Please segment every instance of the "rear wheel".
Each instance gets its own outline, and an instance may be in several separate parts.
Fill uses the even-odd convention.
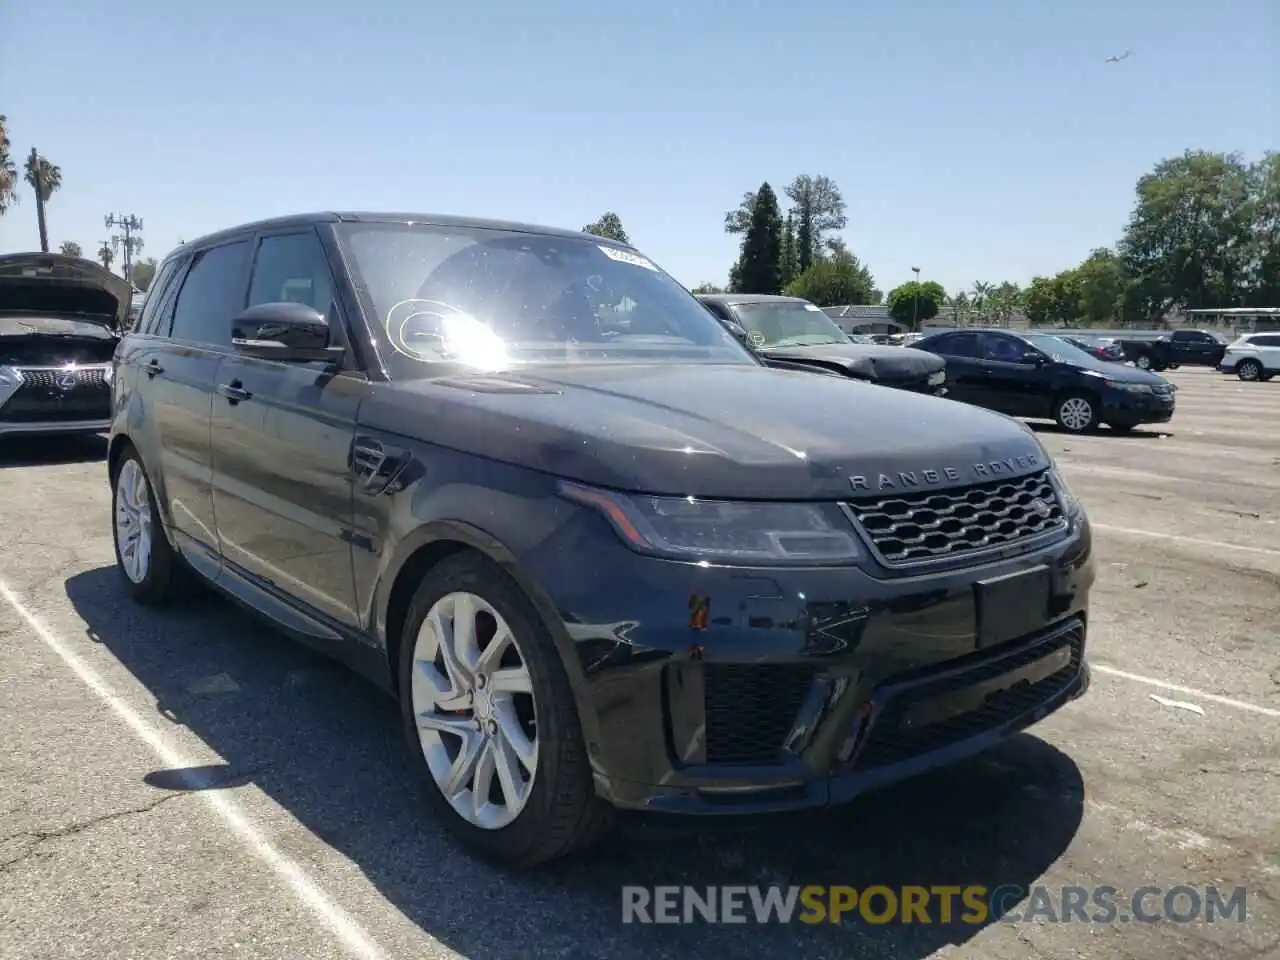
[[[399,690],[404,733],[429,802],[451,832],[481,855],[512,865],[530,865],[559,858],[596,840],[608,823],[609,808],[596,796],[573,694],[554,642],[533,606],[507,574],[477,553],[462,553],[446,559],[426,574],[412,602],[400,643]]]
[[[1145,354],[1140,354],[1135,360],[1135,366],[1143,370],[1151,370],[1153,366],[1153,362],[1149,355]]]
[[[1262,369],[1261,365],[1257,360],[1247,359],[1240,362],[1236,368],[1236,373],[1239,379],[1243,381],[1256,381],[1262,379]]]
[[[1072,433],[1084,433],[1095,429],[1098,423],[1095,402],[1091,397],[1085,394],[1076,393],[1065,395],[1059,399],[1055,408],[1055,419],[1060,427]]]
[[[169,543],[163,529],[154,494],[144,467],[136,451],[130,448],[123,455],[116,468],[113,484],[113,535],[117,564],[129,591],[136,601],[150,605],[159,605],[173,598],[180,589],[180,562]]]

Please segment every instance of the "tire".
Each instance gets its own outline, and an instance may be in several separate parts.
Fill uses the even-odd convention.
[[[1136,368],[1144,370],[1150,370],[1155,366],[1151,357],[1144,353],[1137,356],[1134,361]]]
[[[1098,425],[1097,405],[1095,399],[1085,393],[1068,393],[1059,398],[1054,407],[1054,417],[1059,426],[1068,432],[1080,434],[1090,432],[1096,429]]]
[[[143,605],[158,606],[169,602],[182,591],[182,562],[172,548],[165,534],[149,477],[136,450],[129,446],[124,452],[112,475],[112,527],[117,567],[132,598]]]
[[[443,824],[466,846],[489,861],[523,867],[554,860],[590,846],[606,832],[613,810],[596,795],[573,692],[551,635],[528,598],[504,571],[475,551],[452,555],[427,572],[412,599],[399,646],[398,683],[403,731],[427,801]],[[460,611],[475,628],[476,643],[455,649],[453,624]],[[464,768],[458,761],[465,743],[471,746],[469,772],[456,778],[454,799],[445,794],[451,777]],[[502,626],[511,640],[495,662],[482,666]],[[478,814],[474,787],[482,771],[490,784]],[[444,666],[446,650],[458,655],[471,669],[452,671]],[[505,785],[495,757],[507,756]],[[433,716],[434,724],[420,727],[419,716]],[[532,759],[532,770],[519,756],[521,751]],[[528,692],[511,692],[527,683]],[[494,802],[495,784],[502,803]],[[487,675],[488,682],[469,678]],[[506,784],[515,787],[509,799]]]
[[[1235,370],[1236,374],[1241,381],[1245,381],[1252,382],[1261,380],[1263,376],[1263,372],[1261,364],[1257,361],[1252,359],[1245,359],[1238,363]]]

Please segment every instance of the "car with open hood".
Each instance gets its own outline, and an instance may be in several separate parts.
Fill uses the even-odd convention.
[[[615,809],[710,815],[821,808],[994,746],[1085,692],[1087,606],[1094,573],[1089,520],[1033,431],[1015,420],[944,399],[763,364],[662,268],[627,244],[555,228],[424,214],[328,213],[249,223],[183,245],[160,264],[139,322],[118,348],[107,478],[120,586],[142,604],[178,598],[184,579],[199,578],[317,649],[344,661],[397,698],[407,751],[432,810],[464,842],[493,858],[524,864],[554,859],[599,837]]]
[[[783,368],[807,368],[910,391],[940,395],[946,392],[945,360],[909,351],[901,347],[855,341],[816,305],[801,298],[770,295],[736,294],[697,295],[699,300],[730,332],[752,350],[768,365]]]
[[[110,391],[113,355],[128,314],[132,290],[126,282],[90,259],[42,253],[0,255],[0,437],[19,435],[104,433],[110,425]]]
[[[1020,418],[1054,420],[1065,431],[1076,433],[1092,432],[1105,423],[1115,432],[1126,432],[1141,424],[1162,424],[1171,421],[1176,407],[1176,386],[1157,374],[1096,357],[1061,336],[1003,329],[963,329],[940,332],[914,343],[911,349],[935,353],[948,360],[949,398]]]

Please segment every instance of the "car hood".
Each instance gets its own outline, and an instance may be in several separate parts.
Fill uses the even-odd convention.
[[[851,376],[863,379],[898,381],[920,379],[946,368],[944,359],[936,355],[913,350],[903,347],[849,342],[808,346],[761,347],[758,351],[764,358],[838,366]]]
[[[1070,365],[1087,373],[1100,375],[1111,381],[1152,385],[1168,385],[1169,381],[1159,375],[1133,367],[1098,358],[1091,357],[1088,362],[1072,358]]]
[[[540,367],[506,375],[467,375],[389,384],[375,388],[360,410],[363,425],[582,482],[629,491],[729,499],[845,499],[857,488],[872,491],[952,486],[996,476],[1024,474],[1049,465],[1044,451],[1029,429],[1010,418],[968,405],[842,378],[756,366],[670,365]]]
[[[57,254],[35,253],[20,253],[0,256],[0,310],[36,315],[53,315],[98,324],[116,331],[122,330],[127,319],[133,291],[128,282],[91,260]]]

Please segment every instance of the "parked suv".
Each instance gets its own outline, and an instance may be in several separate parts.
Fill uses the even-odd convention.
[[[40,253],[22,253],[0,256],[0,437],[105,433],[109,425],[111,360],[128,314],[130,288],[125,281],[94,262],[82,258]]]
[[[1088,520],[1033,433],[1014,420],[936,398],[762,365],[672,278],[631,247],[569,231],[445,217],[335,214],[274,220],[231,229],[182,246],[161,264],[140,321],[118,349],[109,460],[115,546],[124,585],[140,603],[165,602],[195,575],[397,695],[407,743],[430,802],[449,827],[481,853],[527,864],[560,856],[599,835],[613,807],[705,814],[819,807],[985,749],[1084,692],[1087,608],[1094,571]]]
[[[1220,372],[1235,373],[1242,381],[1268,381],[1280,372],[1280,331],[1266,333],[1251,333],[1241,335],[1227,347],[1219,366]]]

